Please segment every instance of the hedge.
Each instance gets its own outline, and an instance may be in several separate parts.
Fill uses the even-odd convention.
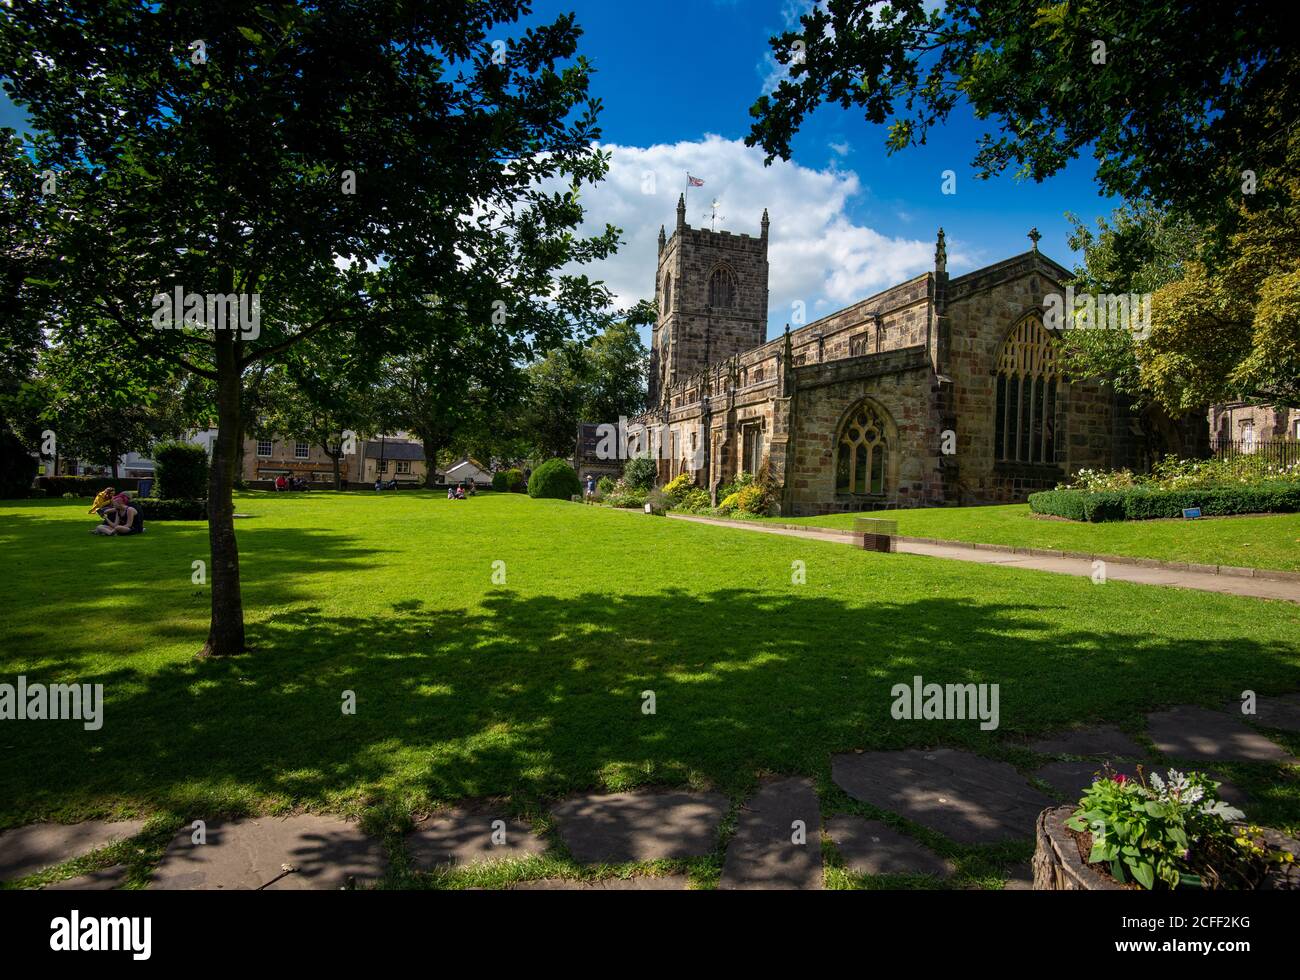
[[[507,470],[499,470],[494,473],[492,479],[492,490],[499,492],[522,492],[525,488],[525,483],[522,471],[518,469],[509,469]]]
[[[105,488],[112,487],[119,491],[137,491],[139,478],[115,478],[108,476],[42,476],[37,479],[37,486],[45,490],[48,497],[60,497],[69,492],[75,497],[92,498]]]
[[[153,451],[156,481],[155,494],[161,498],[174,498],[197,499],[205,495],[208,488],[209,461],[205,448],[193,443],[177,441],[158,444]]]
[[[207,515],[206,499],[180,498],[161,499],[155,498],[146,498],[140,501],[132,500],[132,505],[140,508],[145,521],[197,520],[206,520]]]
[[[1300,511],[1300,484],[1289,480],[1249,484],[1178,490],[1157,490],[1141,488],[1111,491],[1055,490],[1031,494],[1027,500],[1033,513],[1062,517],[1077,521],[1098,522],[1124,520],[1139,520],[1180,517],[1184,509],[1199,507],[1203,516],[1219,516],[1256,513],[1280,513]]]
[[[566,461],[557,458],[547,461],[533,470],[528,482],[528,493],[530,497],[568,500],[573,496],[581,493],[580,481],[576,472]]]
[[[0,497],[7,499],[21,498],[27,496],[31,488],[38,469],[38,464],[15,434],[7,429],[0,429]]]

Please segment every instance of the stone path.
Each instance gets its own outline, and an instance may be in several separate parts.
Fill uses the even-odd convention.
[[[819,889],[822,885],[822,863],[820,843],[821,818],[819,801],[811,781],[800,776],[767,782],[740,810],[736,834],[729,844],[719,885],[719,889]]]
[[[927,874],[942,878],[956,873],[952,863],[886,823],[854,815],[834,815],[823,827],[820,803],[812,781],[803,777],[768,778],[736,814],[736,833],[727,845],[719,889],[821,889],[823,828],[852,872],[869,875]],[[384,846],[353,823],[328,815],[302,815],[208,822],[205,844],[194,843],[192,824],[181,829],[167,848],[149,886],[161,889],[334,889],[371,884],[384,875],[388,862]],[[966,751],[940,749],[839,753],[831,758],[832,780],[852,797],[934,831],[961,845],[1031,839],[1037,813],[1054,803],[1010,765]],[[712,854],[731,801],[716,792],[641,790],[614,794],[582,794],[558,803],[553,810],[558,835],[577,863],[590,865],[684,859]],[[420,822],[405,838],[412,867],[426,870],[544,854],[547,845],[527,824],[486,803],[443,809]],[[1147,734],[1171,767],[1186,768],[1194,762],[1296,763],[1287,751],[1243,722],[1238,702],[1219,712],[1188,704],[1148,715]],[[1033,774],[1068,799],[1077,799],[1105,765],[1132,776],[1138,764],[1159,771],[1142,745],[1114,726],[1097,725],[1033,739],[1026,747],[1043,758]],[[0,832],[0,880],[17,880],[141,832],[143,820],[114,823],[37,824]],[[551,878],[511,884],[514,890],[667,890],[688,888],[688,876],[678,874],[598,880]],[[1300,695],[1258,698],[1254,721],[1300,731]],[[121,887],[127,870],[119,865],[46,886],[61,890]],[[1243,806],[1241,791],[1224,782],[1219,792],[1227,802]],[[1014,868],[1006,888],[1028,887],[1029,878]]]
[[[1291,763],[1296,761],[1287,751],[1227,713],[1194,706],[1182,706],[1148,716],[1148,735],[1159,751],[1171,759],[1201,761],[1278,762]]]
[[[840,815],[827,822],[827,834],[835,844],[848,869],[856,873],[873,875],[927,874],[942,878],[952,876],[954,869],[952,863],[883,822],[850,815]]]
[[[382,876],[387,866],[387,855],[380,841],[364,834],[356,823],[330,816],[305,814],[282,818],[263,818],[209,822],[206,827],[206,844],[193,844],[191,824],[183,827],[168,847],[148,887],[156,889],[245,889],[290,890],[333,889],[370,884]]]
[[[1030,837],[1038,813],[1055,802],[1035,789],[1009,764],[951,749],[841,754],[832,758],[833,781],[854,798],[908,818],[961,844],[980,844]]]
[[[135,836],[144,826],[144,820],[115,821],[86,821],[75,824],[39,823],[0,832],[0,881],[16,880],[100,849],[115,841]]]
[[[575,859],[583,864],[639,862],[667,859],[678,859],[707,855],[715,846],[719,824],[730,806],[727,797],[714,793],[640,791],[620,794],[589,794],[571,798],[553,809],[562,840]]]
[[[488,808],[453,808],[437,813],[420,822],[405,839],[407,853],[412,865],[422,871],[450,865],[468,865],[481,862],[510,859],[520,859],[542,854],[545,850],[545,842],[533,833],[529,824]]]
[[[1152,567],[1109,561],[1106,568],[1107,580],[1176,587],[1227,594],[1283,600],[1300,603],[1300,582],[1214,573],[1194,570]],[[1090,578],[1093,573],[1092,559],[1055,556],[1049,551],[1038,554],[1026,554],[952,542],[936,543],[896,540],[896,552],[982,564],[1012,567]],[[670,513],[669,518],[765,533],[852,545],[857,542],[850,531],[768,525],[758,521],[733,521]]]

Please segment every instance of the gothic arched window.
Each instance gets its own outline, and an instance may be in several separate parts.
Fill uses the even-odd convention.
[[[1054,429],[1059,373],[1056,343],[1036,316],[1029,316],[1016,325],[1005,340],[997,362],[994,455],[997,461],[1031,463],[1055,463]]]
[[[716,309],[731,309],[736,306],[737,290],[735,278],[728,269],[719,267],[712,273],[709,283],[709,306]]]
[[[842,427],[837,440],[836,493],[881,494],[885,492],[885,476],[890,448],[885,420],[873,406],[864,402],[851,413]]]
[[[664,278],[663,289],[663,306],[660,312],[665,315],[671,309],[672,297],[672,283],[670,274],[666,274]]]

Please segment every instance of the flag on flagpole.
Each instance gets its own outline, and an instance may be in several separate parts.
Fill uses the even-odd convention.
[[[687,174],[689,186],[697,187],[704,186],[704,182],[703,179],[694,177],[688,173]]]

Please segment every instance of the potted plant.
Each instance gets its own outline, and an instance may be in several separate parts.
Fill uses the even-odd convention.
[[[1170,769],[1164,778],[1153,772],[1149,777],[1138,766],[1136,779],[1104,770],[1074,806],[1048,808],[1038,819],[1038,845],[1033,862],[1035,890],[1170,889],[1184,887],[1215,889],[1297,888],[1300,881],[1295,859],[1300,843],[1276,831],[1244,823],[1244,815],[1218,797],[1219,783],[1202,773],[1183,773]]]

